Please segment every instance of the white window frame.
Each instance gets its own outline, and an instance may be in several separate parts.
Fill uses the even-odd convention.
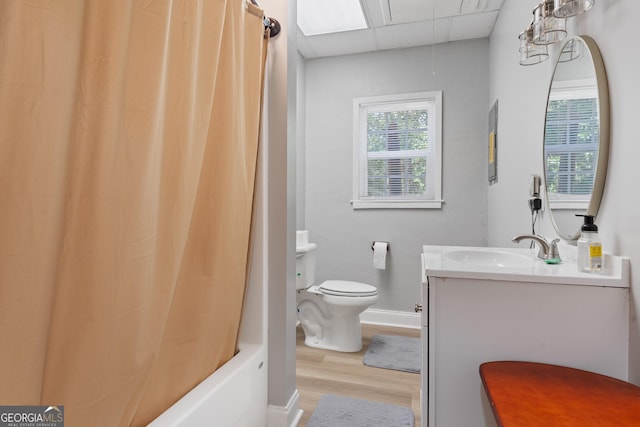
[[[354,98],[353,105],[353,197],[351,202],[353,209],[379,209],[383,208],[424,209],[437,209],[442,208],[442,91],[431,91],[381,96]],[[395,104],[407,104],[417,102],[426,102],[432,104],[433,119],[429,121],[434,128],[434,140],[430,156],[425,153],[430,170],[430,180],[427,181],[428,191],[432,196],[428,198],[406,198],[362,197],[362,186],[367,186],[367,161],[368,157],[366,117],[362,117],[370,107],[391,107]]]

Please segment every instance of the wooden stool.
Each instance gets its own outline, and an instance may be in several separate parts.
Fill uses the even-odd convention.
[[[640,387],[611,377],[572,368],[531,362],[499,361],[483,363],[480,367],[480,375],[495,418],[499,427],[555,427],[574,426],[579,427],[602,426],[622,427],[627,426],[640,427]]]

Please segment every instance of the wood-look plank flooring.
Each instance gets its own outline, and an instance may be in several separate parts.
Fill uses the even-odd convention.
[[[374,334],[399,335],[413,337],[420,337],[420,330],[362,324],[363,348],[359,353],[345,353],[308,347],[304,345],[304,333],[300,325],[297,329],[296,364],[297,388],[300,394],[300,407],[304,412],[298,427],[305,427],[321,396],[327,393],[398,405],[411,408],[415,417],[415,426],[420,426],[420,374],[371,367],[364,365],[362,361],[371,338]]]

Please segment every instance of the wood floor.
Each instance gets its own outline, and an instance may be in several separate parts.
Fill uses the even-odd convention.
[[[300,407],[304,412],[298,427],[305,427],[320,397],[327,393],[410,407],[415,414],[415,426],[420,426],[420,374],[364,366],[362,361],[372,335],[378,334],[420,337],[420,329],[408,329],[362,324],[363,348],[359,353],[344,353],[312,348],[304,345],[304,333],[299,325],[297,329],[296,370],[297,388],[300,394]]]

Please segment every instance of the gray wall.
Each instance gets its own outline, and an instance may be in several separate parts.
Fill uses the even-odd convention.
[[[638,216],[640,209],[640,195],[637,184],[640,180],[638,132],[638,108],[640,59],[637,54],[637,18],[640,14],[640,2],[633,0],[602,0],[585,14],[569,19],[569,35],[582,34],[591,36],[600,47],[608,77],[611,107],[611,147],[608,173],[602,203],[597,221],[605,252],[630,257],[631,265],[630,380],[640,385],[640,329],[637,313],[640,302],[640,274],[633,274],[634,270],[640,269],[640,231]],[[490,41],[490,100],[499,99],[500,108],[499,137],[502,142],[499,155],[499,183],[490,187],[488,192],[489,214],[489,245],[494,246],[509,246],[511,235],[528,231],[530,216],[526,204],[529,174],[542,172],[542,142],[547,91],[558,49],[557,45],[552,52],[552,59],[540,65],[524,67],[518,65],[517,35],[530,20],[532,4],[518,0],[506,0]],[[546,216],[542,222],[541,232],[549,237],[555,237],[555,233]]]
[[[267,426],[290,426],[297,415],[298,405],[296,383],[295,278],[296,156],[296,81],[297,64],[296,31],[288,31],[296,26],[296,2],[289,0],[264,0],[260,2],[271,16],[276,16],[283,25],[280,35],[269,40],[268,78],[266,82],[267,100],[266,110],[268,139],[267,192],[268,249],[267,253],[268,293],[268,415]]]
[[[414,303],[420,300],[420,256],[422,244],[435,244],[484,246],[487,242],[487,147],[489,83],[488,38],[436,45],[433,68],[431,47],[424,47],[309,60],[304,63],[305,79],[305,197],[304,206],[306,227],[310,232],[310,239],[318,245],[317,268],[317,283],[329,279],[356,280],[377,286],[380,297],[374,308],[412,312]],[[352,196],[353,98],[359,97],[436,90],[443,91],[443,198],[445,202],[442,209],[425,209],[353,210],[350,204]],[[386,271],[373,268],[371,245],[374,240],[391,242]]]
[[[296,122],[297,126],[296,137],[296,224],[296,230],[301,230],[306,228],[305,221],[305,202],[306,173],[304,165],[305,161],[305,139],[304,135],[305,131],[305,101],[306,97],[305,88],[306,81],[305,74],[305,66],[304,59],[298,54],[296,57],[296,83],[297,87]]]

